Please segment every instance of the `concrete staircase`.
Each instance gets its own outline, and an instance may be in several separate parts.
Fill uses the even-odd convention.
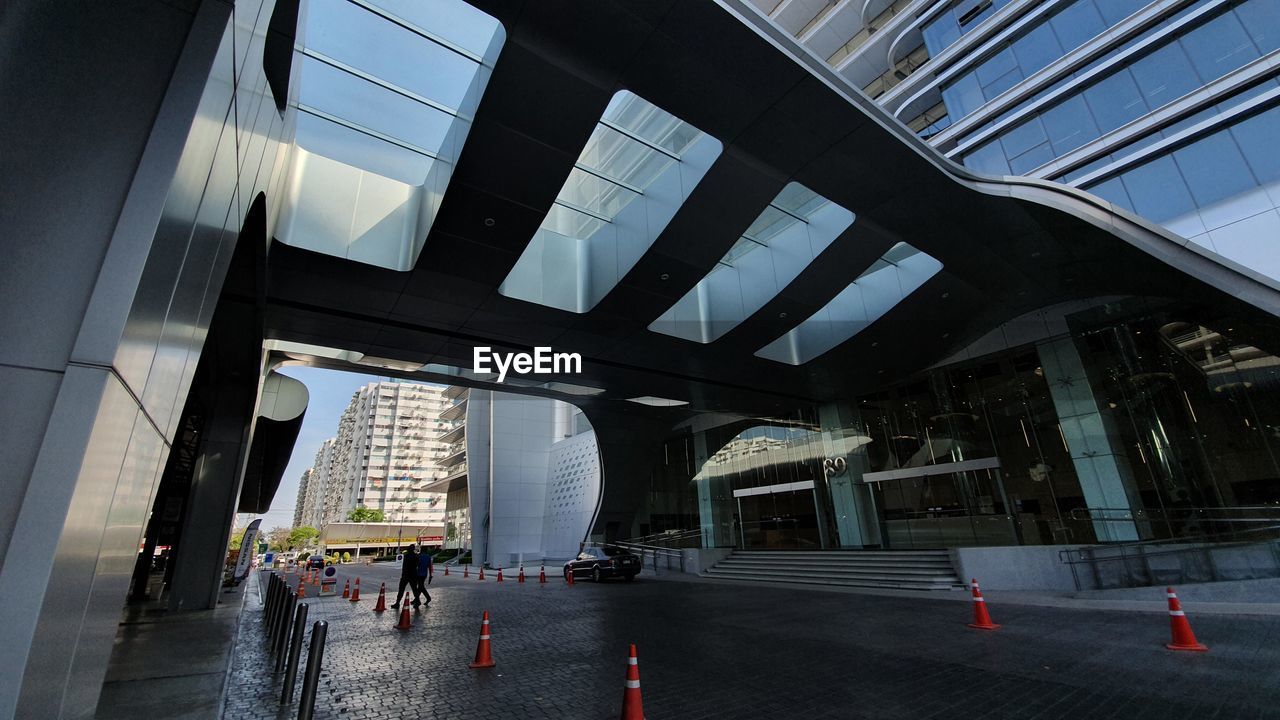
[[[703,573],[704,577],[783,583],[930,590],[945,590],[965,587],[953,565],[950,552],[946,550],[834,550],[826,551],[736,550]]]

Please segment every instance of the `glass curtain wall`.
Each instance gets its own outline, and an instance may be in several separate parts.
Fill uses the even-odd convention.
[[[844,402],[798,410],[789,418],[738,419],[712,429],[681,433],[667,440],[650,492],[650,531],[687,531],[691,543],[709,547],[804,549],[848,547],[933,548],[980,545],[1050,545],[1198,537],[1218,541],[1280,512],[1280,360],[1240,321],[1129,299],[1065,316],[1067,332],[972,360],[929,370],[913,380]]]

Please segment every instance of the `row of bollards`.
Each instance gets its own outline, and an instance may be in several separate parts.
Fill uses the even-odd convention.
[[[299,595],[278,573],[272,572],[268,577],[264,603],[263,626],[275,673],[285,673],[280,703],[287,704],[293,701],[309,607],[306,602],[299,602]],[[313,624],[298,709],[298,720],[309,720],[313,717],[327,630],[327,622],[319,620]]]

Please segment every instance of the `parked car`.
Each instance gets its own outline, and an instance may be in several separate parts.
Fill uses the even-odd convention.
[[[323,569],[326,563],[323,555],[316,554],[309,557],[306,564],[307,569]]]
[[[572,571],[575,579],[585,576],[596,582],[613,577],[623,577],[627,581],[631,581],[640,572],[642,565],[641,559],[633,553],[618,547],[587,547],[576,558],[565,563],[563,575],[567,578]]]

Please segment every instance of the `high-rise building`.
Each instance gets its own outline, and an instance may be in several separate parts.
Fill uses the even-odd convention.
[[[300,527],[306,525],[313,515],[314,503],[313,499],[315,486],[311,482],[315,474],[314,468],[309,468],[303,472],[300,480],[295,505],[293,521],[293,527]],[[310,490],[312,494],[308,495]]]
[[[320,524],[342,520],[353,508],[364,507],[383,511],[387,522],[444,524],[444,497],[437,493],[420,492],[417,488],[425,481],[433,480],[444,474],[440,464],[445,446],[439,439],[452,425],[440,416],[448,405],[442,386],[398,381],[381,381],[366,385],[356,392],[339,422],[338,434],[318,452],[314,473],[323,477],[323,503],[316,499]]]
[[[1280,5],[1273,0],[873,0],[864,3],[833,0],[752,0],[753,5],[945,156],[977,172],[1051,180],[1089,192],[1166,227],[1213,254],[1271,278],[1280,278],[1280,157],[1273,142],[1280,133],[1280,86],[1273,63],[1280,45]]]

